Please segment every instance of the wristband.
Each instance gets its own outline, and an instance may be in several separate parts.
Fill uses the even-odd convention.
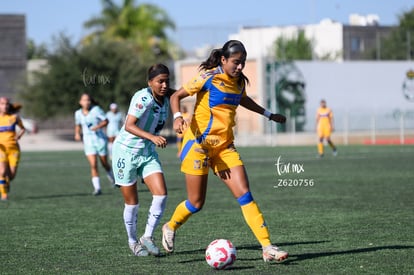
[[[271,118],[269,117],[273,114],[269,111],[267,110],[264,110],[263,115],[269,119]]]
[[[178,117],[182,117],[182,116],[181,112],[176,112],[175,114],[174,112],[173,119],[174,120],[178,118]]]

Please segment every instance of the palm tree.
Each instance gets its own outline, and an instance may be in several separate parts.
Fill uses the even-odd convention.
[[[167,53],[171,43],[168,38],[166,31],[168,29],[175,30],[175,25],[166,12],[157,6],[150,4],[135,5],[135,0],[124,0],[122,6],[118,6],[111,0],[102,0],[103,8],[101,15],[93,18],[84,23],[84,27],[90,29],[94,28],[94,31],[83,39],[83,44],[88,44],[100,39],[120,41],[128,41],[133,43],[138,52],[147,53],[149,50],[158,55]]]

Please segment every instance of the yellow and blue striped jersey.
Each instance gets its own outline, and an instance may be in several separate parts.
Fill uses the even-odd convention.
[[[17,143],[16,138],[16,126],[18,126],[19,121],[17,115],[13,114],[8,114],[0,116],[0,144],[7,146],[13,145]]]
[[[236,110],[242,97],[246,96],[245,83],[240,83],[239,78],[233,78],[227,75],[219,65],[218,67],[202,72],[184,85],[183,88],[191,95],[196,95],[196,100],[193,117],[190,127],[191,131],[186,131],[192,133],[198,143],[208,144],[216,147],[234,140],[233,129],[235,125],[235,118]]]
[[[327,107],[323,108],[324,107],[319,107],[317,111],[318,125],[319,126],[321,127],[330,126],[331,120],[333,116],[331,109]]]

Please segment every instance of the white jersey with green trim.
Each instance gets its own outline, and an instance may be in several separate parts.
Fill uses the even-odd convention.
[[[136,125],[141,129],[152,134],[157,135],[163,127],[168,117],[169,103],[168,97],[164,97],[164,102],[161,107],[152,96],[151,88],[149,88],[144,88],[135,93],[131,100],[128,112],[128,114],[138,118]],[[116,137],[115,142],[119,144],[121,148],[127,151],[143,155],[148,155],[155,151],[155,144],[150,141],[150,140],[139,137],[130,133],[125,130],[125,125],[123,125],[118,136]]]
[[[102,121],[106,119],[106,116],[104,112],[101,107],[100,107],[96,105],[89,110],[88,114],[83,114],[82,109],[78,109],[75,113],[75,123],[76,125],[80,125],[82,128],[82,132],[84,139],[87,138],[93,139],[98,138],[106,138],[106,136],[102,128],[100,128],[95,131],[89,129],[95,126],[96,126]]]
[[[106,114],[107,120],[108,118],[107,132],[107,136],[110,137],[116,137],[119,133],[120,128],[122,127],[122,123],[124,118],[122,113],[118,111],[115,113],[111,111],[108,111]]]

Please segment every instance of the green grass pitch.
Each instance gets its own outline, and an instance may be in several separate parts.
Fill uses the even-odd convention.
[[[223,184],[211,172],[206,203],[202,211],[193,216],[176,234],[176,253],[161,257],[134,257],[129,250],[122,218],[123,201],[119,189],[113,189],[102,172],[103,196],[93,198],[87,162],[82,152],[23,152],[16,180],[12,184],[9,202],[0,202],[0,274],[213,274],[220,272],[235,274],[414,274],[414,146],[339,146],[339,156],[331,156],[328,147],[325,158],[316,158],[316,146],[310,147],[270,147],[238,148],[248,172],[252,192],[262,211],[270,230],[272,242],[290,253],[289,259],[283,264],[263,263],[258,243],[244,221],[237,202]],[[172,146],[159,151],[170,193],[162,224],[170,217],[176,205],[186,198],[183,176],[179,171],[179,163],[175,155],[176,149]],[[229,271],[213,271],[204,260],[204,252],[207,245],[216,238],[230,239],[237,248],[237,260]],[[143,231],[151,197],[145,186],[140,184],[139,236]],[[156,241],[161,248],[161,228],[157,227]]]

